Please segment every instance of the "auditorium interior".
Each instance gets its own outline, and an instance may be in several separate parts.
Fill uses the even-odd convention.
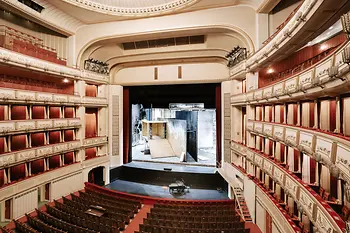
[[[350,113],[350,0],[0,0],[0,233],[282,233],[350,233],[350,121],[346,120]]]

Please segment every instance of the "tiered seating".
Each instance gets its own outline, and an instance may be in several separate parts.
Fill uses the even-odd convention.
[[[141,199],[135,197],[131,197],[130,195],[127,196],[120,194],[115,193],[111,194],[97,191],[89,187],[85,187],[85,192],[95,196],[95,197],[99,197],[104,199],[105,200],[107,199],[111,201],[117,202],[121,203],[119,202],[130,204],[132,204],[138,207],[139,208],[141,208]]]
[[[93,230],[84,227],[78,226],[82,223],[79,223],[79,225],[69,223],[53,216],[45,212],[38,210],[36,210],[38,217],[40,220],[56,228],[61,229],[65,231],[77,233],[93,233],[98,232]]]
[[[61,203],[56,201],[55,203],[55,207],[47,205],[46,208],[49,214],[65,221],[69,222],[73,224],[80,225],[87,228],[104,233],[109,233],[118,232],[120,228],[121,230],[125,228],[125,222],[115,220],[104,216],[98,217],[93,215],[87,214],[81,210],[72,207]]]
[[[25,233],[38,233],[40,232],[36,230],[30,226],[28,224],[17,221],[13,221],[15,222],[15,224],[17,231]]]
[[[83,211],[85,211],[90,208],[90,205],[94,205],[98,203],[88,203],[78,197],[77,197],[73,199],[75,200],[70,200],[66,198],[63,198],[64,204],[65,204],[80,210]],[[131,220],[130,219],[127,215],[108,209],[106,212],[106,216],[107,216],[114,219],[118,221],[121,221],[127,223]]]
[[[40,232],[55,233],[66,233],[66,231],[60,230],[61,229],[55,227],[50,224],[46,223],[40,219],[35,217],[29,216],[31,215],[26,214],[27,222],[31,227]],[[26,232],[33,232],[33,231],[23,231]],[[73,232],[72,230],[71,232]]]
[[[234,207],[234,202],[180,202],[182,203],[169,201],[155,204],[150,213],[147,214],[147,219],[144,219],[144,223],[140,227],[140,233],[149,232],[176,233],[174,232],[188,233],[211,233],[216,232],[224,233],[228,232],[243,233],[248,233],[250,229],[244,229],[244,222],[240,222],[240,217],[236,215]]]

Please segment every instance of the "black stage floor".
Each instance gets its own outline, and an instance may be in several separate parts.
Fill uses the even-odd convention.
[[[155,197],[166,198],[201,200],[219,200],[228,199],[227,190],[228,185],[224,179],[217,173],[215,168],[195,166],[189,166],[170,164],[134,162],[110,170],[111,183],[104,187],[114,190],[135,194]],[[182,195],[173,195],[169,193],[168,185],[177,180],[183,180],[187,186],[190,186],[190,191]],[[171,168],[172,170],[164,170],[164,168]]]

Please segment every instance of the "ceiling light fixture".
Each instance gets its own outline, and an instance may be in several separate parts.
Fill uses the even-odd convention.
[[[271,68],[270,67],[267,71],[268,74],[270,74],[274,72],[275,71]]]
[[[323,44],[324,45],[321,45],[320,49],[322,50],[326,50],[327,49],[327,45]]]
[[[63,80],[64,83],[68,83],[70,81],[66,78],[64,79]]]
[[[335,27],[332,26],[328,29],[331,30]]]

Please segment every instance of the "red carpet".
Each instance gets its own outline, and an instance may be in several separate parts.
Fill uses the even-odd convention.
[[[123,232],[124,233],[134,233],[134,232],[139,230],[139,225],[143,223],[143,219],[146,218],[147,218],[147,213],[149,213],[151,208],[153,207],[153,205],[149,205],[145,204],[132,220]]]
[[[262,233],[262,232],[257,225],[251,222],[246,222],[245,224],[245,228],[249,228],[250,229],[250,233]]]

